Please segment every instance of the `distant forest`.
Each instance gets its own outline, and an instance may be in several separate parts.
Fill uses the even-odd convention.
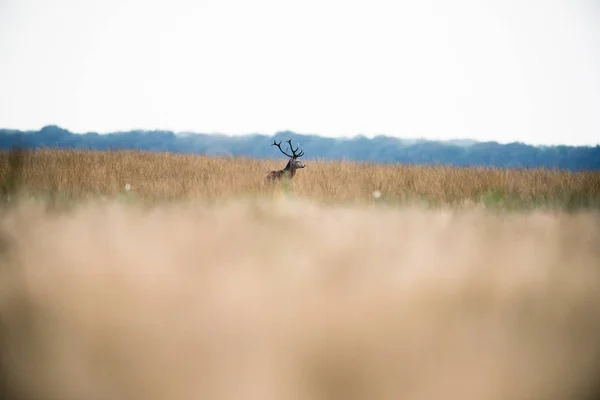
[[[591,147],[577,146],[533,146],[520,143],[501,144],[494,142],[479,142],[467,140],[446,141],[410,140],[384,136],[378,136],[371,139],[359,136],[352,138],[328,138],[315,135],[305,135],[287,131],[279,132],[271,136],[252,134],[241,136],[229,136],[217,134],[179,133],[168,131],[145,131],[139,130],[106,134],[91,133],[79,134],[73,133],[52,124],[38,131],[24,131],[0,129],[0,150],[6,150],[15,147],[30,149],[130,150],[135,150],[216,156],[273,159],[285,157],[272,144],[274,139],[281,140],[292,139],[294,144],[300,143],[305,152],[304,159],[337,160],[376,163],[391,163],[429,165],[447,165],[464,167],[533,168],[564,169],[574,171],[600,171],[600,146]]]

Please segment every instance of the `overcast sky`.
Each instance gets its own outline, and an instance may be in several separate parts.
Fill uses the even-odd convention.
[[[272,134],[282,129],[328,136],[385,135],[439,139],[462,138],[541,144],[600,144],[600,0],[458,0],[362,1],[340,0],[164,0],[0,0],[0,128],[38,129],[47,124],[56,124],[76,132],[154,129],[203,132]]]

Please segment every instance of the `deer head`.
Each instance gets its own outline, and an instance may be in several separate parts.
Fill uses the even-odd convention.
[[[304,152],[301,148],[298,153],[299,145],[295,150],[291,143],[291,139],[289,139],[285,142],[287,142],[292,153],[291,155],[284,151],[281,147],[281,140],[278,144],[275,140],[272,146],[277,146],[281,152],[285,155],[290,158],[286,169],[292,169],[305,168],[305,164],[297,158],[304,156]]]

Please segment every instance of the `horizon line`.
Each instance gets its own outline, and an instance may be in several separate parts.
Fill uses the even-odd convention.
[[[600,146],[600,142],[584,144],[544,143],[537,144],[525,141],[480,140],[466,137],[458,138],[441,139],[422,137],[413,137],[395,136],[383,133],[371,134],[357,133],[353,135],[330,136],[325,134],[315,133],[302,133],[289,129],[284,129],[278,130],[273,133],[257,132],[233,133],[229,133],[218,131],[209,131],[179,130],[160,128],[134,128],[104,131],[91,130],[83,131],[75,131],[56,124],[46,124],[38,129],[27,129],[0,127],[0,131],[17,131],[21,133],[32,132],[40,132],[44,129],[54,127],[76,135],[95,134],[101,135],[122,134],[139,131],[154,132],[168,132],[178,135],[184,135],[188,134],[197,135],[215,135],[229,137],[231,138],[256,135],[260,136],[273,137],[286,132],[301,136],[314,136],[327,139],[338,140],[355,140],[361,138],[372,140],[379,138],[385,138],[394,139],[400,141],[413,141],[445,143],[454,142],[473,142],[472,144],[479,144],[492,143],[503,145],[517,144],[535,147],[584,147],[592,148]]]

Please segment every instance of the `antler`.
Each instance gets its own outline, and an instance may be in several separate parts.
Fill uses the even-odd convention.
[[[299,148],[299,145],[295,150],[293,147],[291,143],[291,139],[286,140],[286,141],[289,145],[292,155],[289,154],[284,151],[281,147],[282,140],[278,144],[274,139],[274,143],[271,145],[277,146],[282,153],[291,158],[296,158],[301,157],[304,155],[304,151],[302,149],[298,154],[297,152]]]
[[[280,146],[281,144],[281,140],[278,144],[274,139],[274,144],[273,142],[272,146],[277,146],[282,153],[291,158],[295,157],[293,156],[288,154],[284,151],[283,151]]]
[[[291,139],[289,139],[285,142],[288,142],[291,152],[292,150],[293,158],[303,157],[302,156],[304,155],[304,151],[302,150],[299,151],[301,152],[297,154],[296,152],[297,152],[300,146],[298,144],[298,147],[294,150],[292,145],[291,143]]]

